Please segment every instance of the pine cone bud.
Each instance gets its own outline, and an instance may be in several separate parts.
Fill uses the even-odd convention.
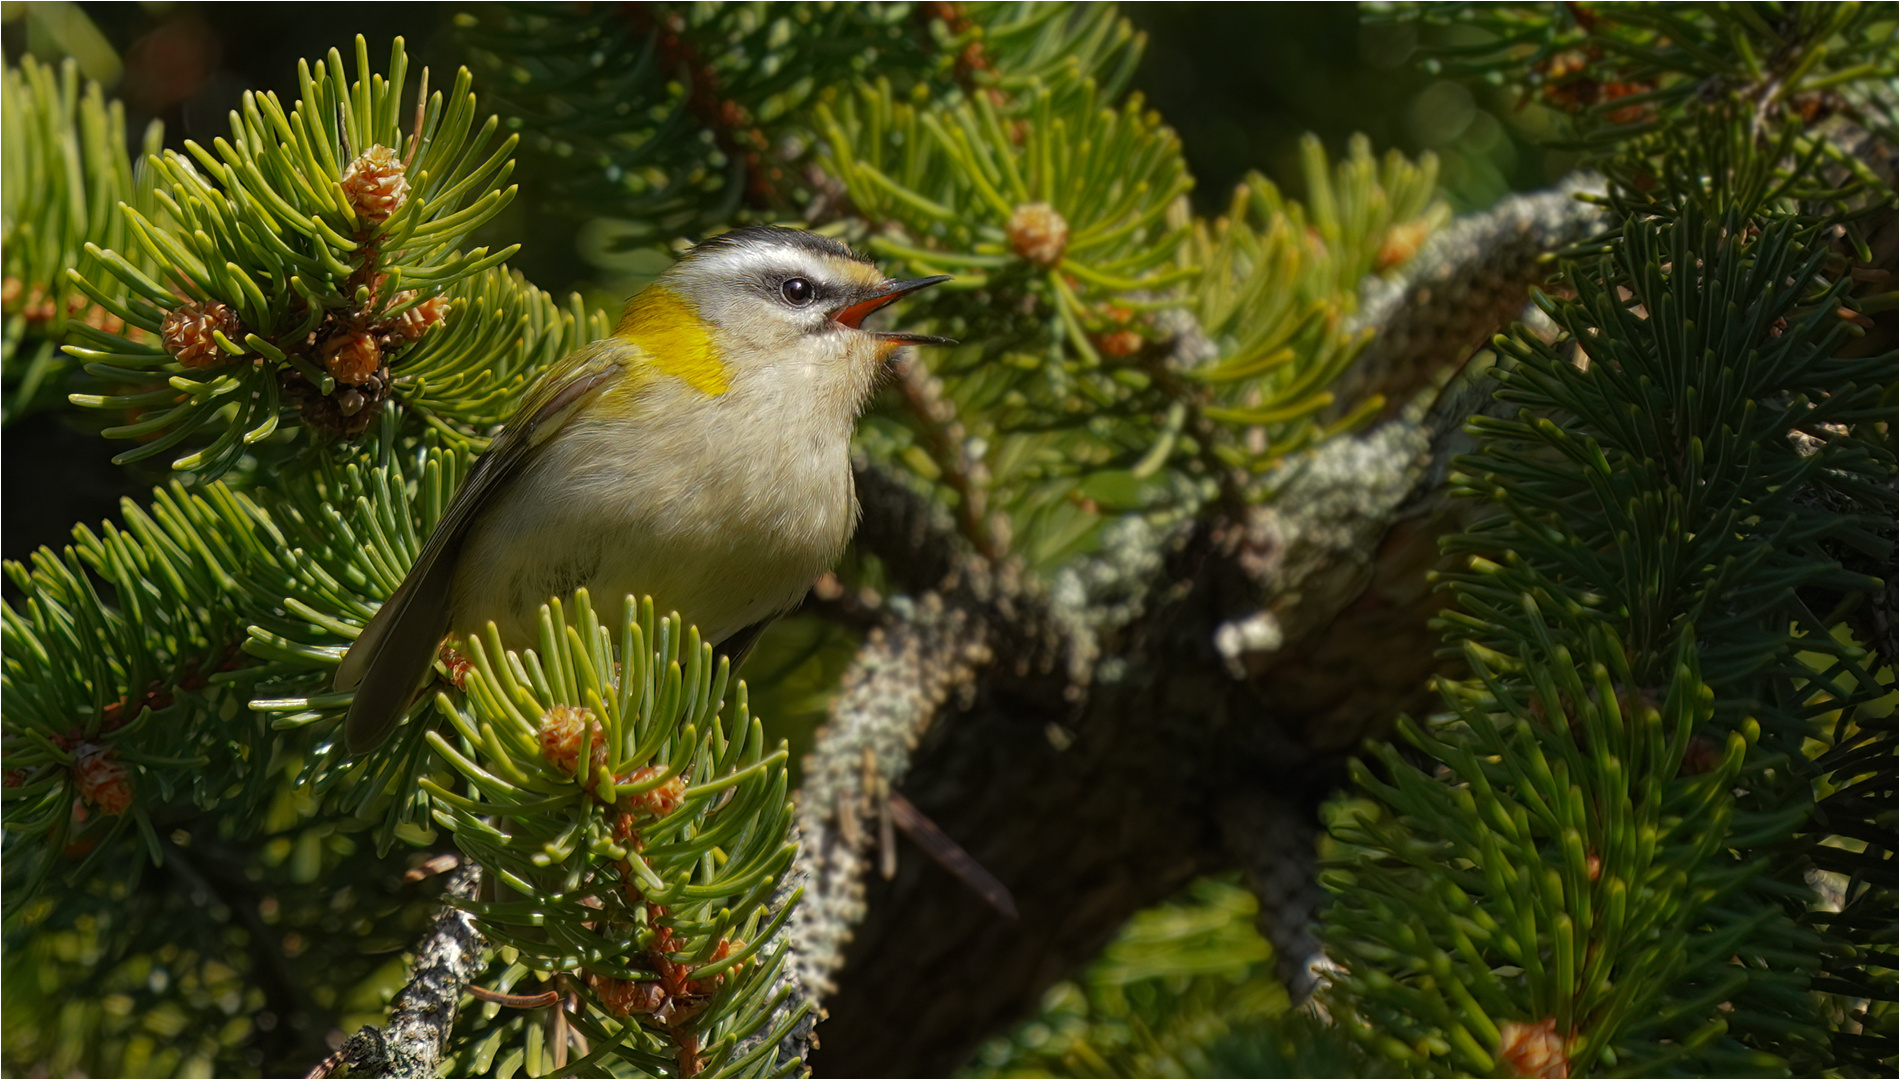
[[[381,366],[382,350],[375,337],[366,332],[345,330],[334,334],[325,340],[321,348],[321,355],[325,369],[340,382],[352,386],[364,384]]]
[[[1142,336],[1133,330],[1123,329],[1094,337],[1092,341],[1099,353],[1104,356],[1112,358],[1123,358],[1138,352],[1144,343]]]
[[[70,814],[69,836],[77,834],[75,838],[61,849],[61,855],[66,858],[75,859],[81,858],[97,847],[100,836],[98,829],[87,832],[82,831],[90,816],[82,799],[76,797],[71,801]]]
[[[1127,357],[1139,351],[1145,343],[1145,339],[1136,327],[1135,313],[1128,309],[1114,304],[1103,304],[1098,313],[1100,320],[1108,325],[1108,329],[1091,335],[1091,341],[1102,355],[1113,358]]]
[[[577,775],[583,730],[591,730],[591,746],[588,776],[589,781],[607,761],[604,729],[591,711],[583,707],[556,705],[544,713],[540,721],[538,734],[543,758],[569,776]]]
[[[234,343],[241,339],[243,331],[241,322],[231,308],[217,301],[208,301],[201,303],[188,303],[172,309],[161,324],[161,340],[167,352],[188,368],[201,368],[224,364],[234,359],[217,344],[212,334],[219,332]]]
[[[1433,222],[1428,217],[1421,217],[1411,221],[1391,226],[1383,238],[1373,266],[1374,272],[1383,272],[1410,261],[1416,254],[1433,231]]]
[[[594,992],[604,1007],[615,1015],[624,1016],[635,1013],[648,1014],[656,1012],[667,1003],[667,993],[658,982],[640,982],[590,974],[588,978]]]
[[[664,816],[678,807],[683,798],[686,786],[684,779],[677,775],[647,791],[627,796],[627,802],[634,809],[642,810],[655,817]],[[644,782],[665,773],[665,766],[646,766],[616,780],[621,784],[635,784]]]
[[[449,300],[442,296],[433,296],[396,316],[389,330],[389,339],[392,346],[408,344],[419,340],[428,332],[443,322],[451,306]],[[404,303],[414,296],[413,291],[405,291],[396,298],[398,303]]]
[[[287,366],[279,371],[279,381],[285,402],[299,409],[304,423],[322,435],[349,438],[360,436],[373,424],[378,414],[378,408],[389,395],[388,378],[379,370],[359,386],[341,386],[329,395],[322,394],[296,368]]]
[[[1050,204],[1038,202],[1017,207],[1011,217],[1008,227],[1008,238],[1013,251],[1028,261],[1045,268],[1055,266],[1063,257],[1069,237],[1069,227],[1062,217]]]
[[[1569,1075],[1566,1042],[1556,1033],[1556,1021],[1551,1017],[1533,1025],[1514,1021],[1504,1023],[1500,1029],[1499,1054],[1517,1076],[1561,1080]]]
[[[29,323],[42,323],[50,321],[58,314],[58,306],[52,297],[47,294],[42,286],[34,285],[28,291],[18,277],[7,277],[0,285],[0,308],[7,316],[20,315]]]
[[[353,209],[360,218],[373,225],[386,221],[406,203],[410,187],[404,175],[405,167],[395,151],[385,146],[372,145],[351,163],[340,184]]]
[[[712,995],[726,982],[728,976],[742,970],[747,965],[742,961],[726,971],[707,979],[693,979],[687,985],[692,993],[703,995]],[[743,940],[734,940],[722,937],[707,962],[709,964],[724,960],[736,951],[744,948],[746,944]]]
[[[445,665],[450,682],[459,690],[466,690],[467,678],[473,667],[472,661],[453,644],[457,639],[452,637],[444,640],[438,652],[438,657]]]
[[[77,749],[72,770],[78,792],[84,800],[110,815],[116,815],[125,811],[131,803],[132,793],[129,774],[112,749],[91,744],[81,744]]]

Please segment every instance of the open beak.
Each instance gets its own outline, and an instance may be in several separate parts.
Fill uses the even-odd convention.
[[[856,329],[869,314],[907,294],[951,279],[951,275],[938,275],[928,277],[890,282],[867,294],[861,295],[833,313],[831,318],[842,325]],[[872,331],[872,337],[893,346],[901,344],[940,345],[956,345],[956,340],[938,336],[889,331]]]

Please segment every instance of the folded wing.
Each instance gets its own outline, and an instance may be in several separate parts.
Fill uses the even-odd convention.
[[[449,624],[457,556],[470,528],[531,457],[533,452],[621,373],[628,343],[611,338],[582,350],[537,383],[518,412],[473,467],[403,583],[374,616],[340,662],[332,684],[339,690],[356,689],[344,725],[345,746],[351,756],[368,752],[383,744],[407,709],[428,672]]]

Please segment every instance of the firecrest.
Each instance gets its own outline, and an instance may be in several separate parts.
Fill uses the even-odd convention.
[[[891,281],[842,243],[816,234],[776,227],[747,227],[701,243],[628,303],[612,335],[588,345],[549,369],[528,392],[519,411],[475,464],[404,581],[364,629],[337,667],[335,687],[356,690],[343,730],[348,751],[361,754],[384,743],[428,676],[444,634],[473,635],[493,620],[507,649],[534,644],[540,605],[584,586],[598,599],[651,595],[659,611],[675,611],[737,662],[768,623],[797,604],[815,579],[834,564],[853,533],[859,515],[847,449],[856,421],[894,349],[905,344],[955,344],[944,338],[861,328],[866,315],[946,276]]]

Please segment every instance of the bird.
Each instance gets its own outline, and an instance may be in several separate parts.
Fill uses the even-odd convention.
[[[827,235],[776,226],[747,226],[702,241],[627,303],[612,333],[551,366],[528,390],[519,409],[475,462],[406,577],[345,652],[333,678],[337,691],[355,690],[342,727],[349,755],[368,753],[387,741],[430,673],[444,636],[480,634],[492,620],[506,649],[535,643],[540,605],[584,586],[595,597],[651,596],[658,611],[674,611],[737,664],[769,623],[798,604],[814,581],[836,563],[854,533],[859,513],[848,450],[858,418],[899,346],[957,344],[948,338],[862,327],[870,313],[950,275],[891,280],[864,256]]]

